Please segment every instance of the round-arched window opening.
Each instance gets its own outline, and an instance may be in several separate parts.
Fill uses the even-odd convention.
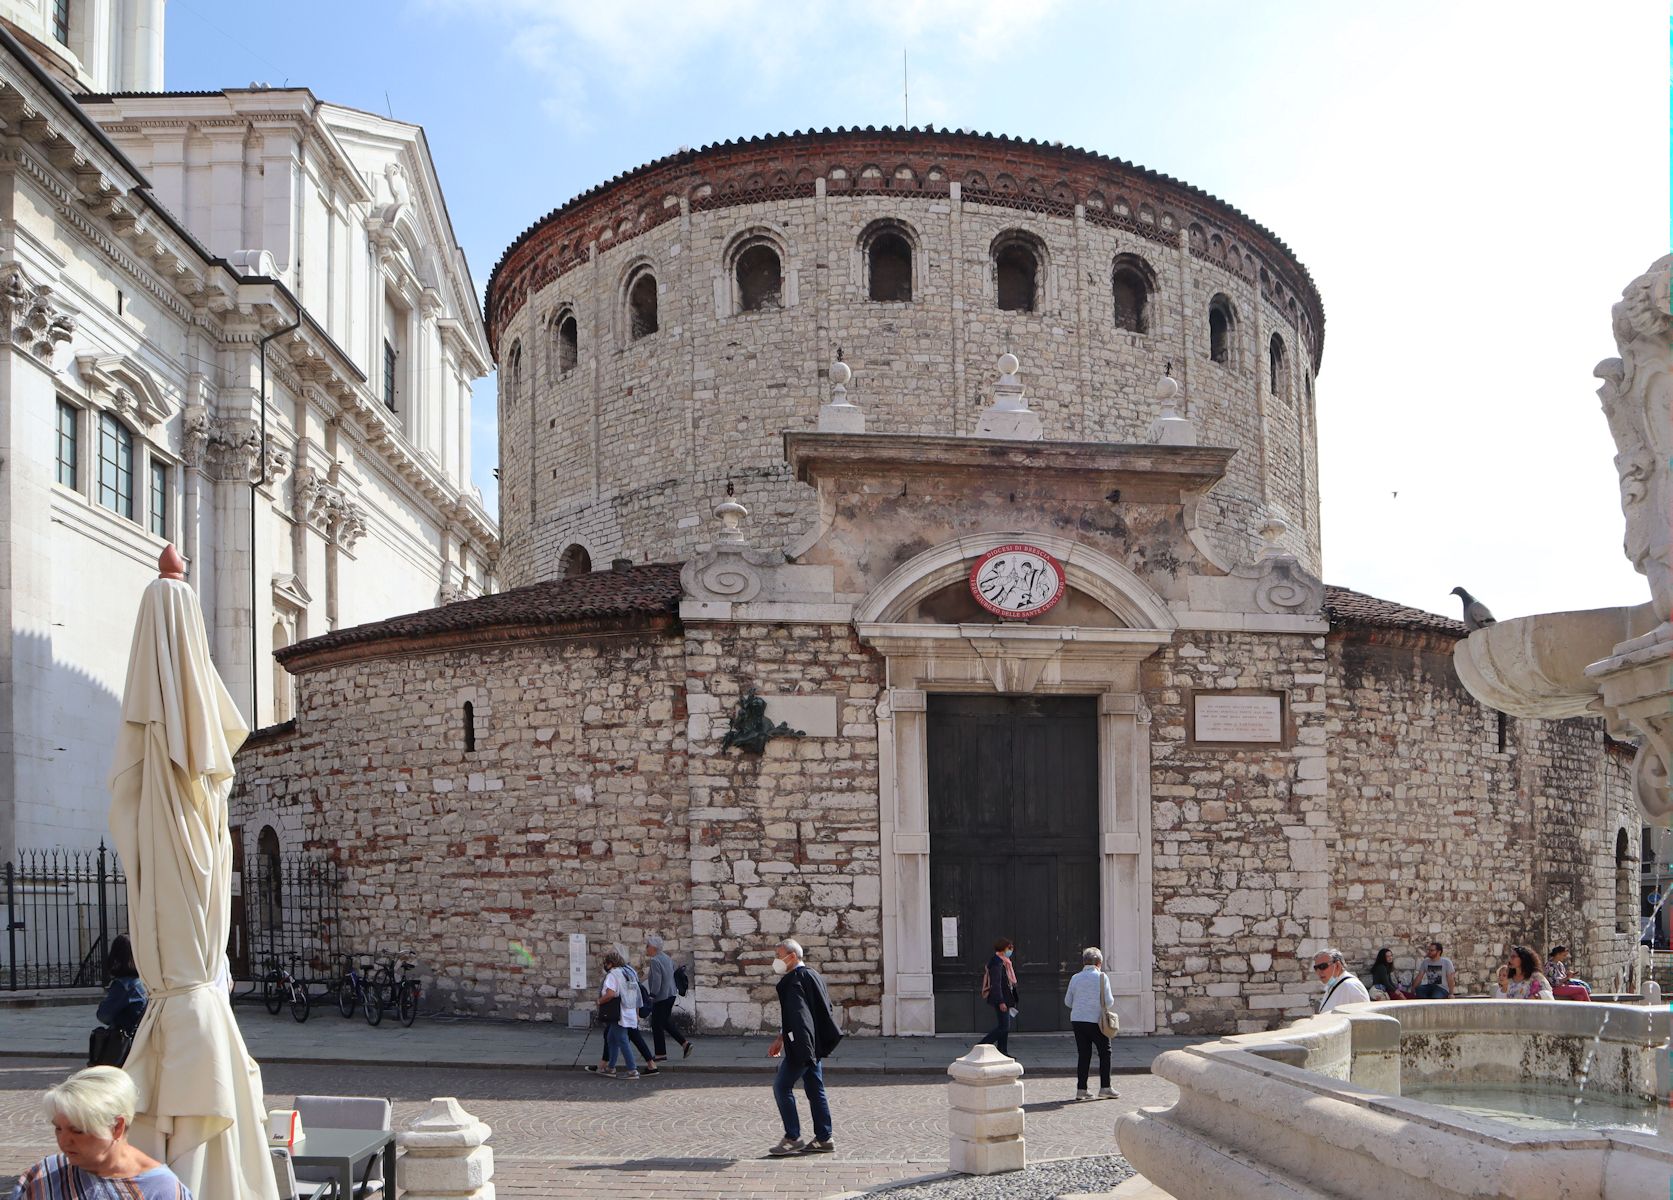
[[[913,293],[912,249],[906,238],[900,233],[886,230],[874,236],[868,247],[869,281],[869,298],[874,301],[911,301]]]
[[[1231,363],[1232,338],[1235,325],[1235,317],[1229,300],[1223,295],[1217,295],[1211,300],[1209,310],[1209,344],[1211,361],[1224,364]]]
[[[283,898],[282,865],[279,840],[276,830],[270,825],[265,825],[258,834],[255,867],[255,888],[261,932],[268,935],[269,945],[275,941],[283,925]]]
[[[998,247],[995,256],[997,307],[1003,311],[1034,312],[1038,306],[1039,258],[1034,248],[1024,241],[1011,239]]]
[[[1280,335],[1274,333],[1269,341],[1269,383],[1271,394],[1282,397],[1288,402],[1290,397],[1289,367],[1286,348]]]
[[[1148,332],[1149,318],[1149,300],[1154,291],[1154,275],[1144,261],[1132,255],[1122,255],[1117,260],[1112,273],[1112,295],[1114,323],[1118,328],[1141,334]]]
[[[571,544],[561,553],[559,561],[560,579],[569,579],[590,573],[592,569],[590,554],[581,544]]]
[[[574,368],[578,362],[578,324],[573,313],[562,316],[557,324],[555,338],[556,362],[559,373],[566,373]]]
[[[761,311],[781,308],[783,286],[782,265],[778,254],[772,246],[765,244],[752,245],[737,257],[735,269],[740,311]]]
[[[659,331],[658,288],[656,277],[647,270],[638,274],[629,287],[628,298],[629,338],[636,341]]]

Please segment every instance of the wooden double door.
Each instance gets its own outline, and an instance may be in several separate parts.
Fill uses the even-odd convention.
[[[929,696],[927,754],[935,1020],[938,1033],[991,1029],[994,1011],[980,997],[979,979],[999,936],[1017,943],[1013,959],[1020,994],[1018,1032],[1068,1029],[1070,1019],[1061,999],[1070,977],[1081,969],[1081,949],[1098,944],[1101,913],[1097,709],[1093,697]]]

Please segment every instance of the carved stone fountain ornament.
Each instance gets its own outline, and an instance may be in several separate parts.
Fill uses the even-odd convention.
[[[1473,633],[1454,648],[1455,665],[1463,682],[1480,701],[1515,715],[1549,718],[1602,713],[1611,732],[1639,740],[1633,780],[1641,807],[1652,820],[1673,816],[1673,795],[1669,789],[1669,764],[1673,762],[1673,574],[1673,313],[1673,255],[1668,255],[1628,286],[1613,310],[1613,330],[1620,356],[1602,361],[1593,373],[1603,381],[1598,393],[1618,451],[1615,459],[1625,520],[1624,553],[1648,582],[1651,600],[1635,606],[1541,615],[1505,620]]]

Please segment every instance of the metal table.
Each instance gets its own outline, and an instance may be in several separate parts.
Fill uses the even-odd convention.
[[[353,1200],[356,1176],[362,1166],[381,1150],[384,1157],[383,1197],[396,1197],[396,1168],[397,1150],[394,1132],[390,1130],[344,1129],[305,1127],[303,1138],[292,1151],[293,1164],[298,1167],[325,1167],[337,1172],[340,1200]]]

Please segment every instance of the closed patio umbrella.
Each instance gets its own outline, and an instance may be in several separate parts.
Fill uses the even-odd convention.
[[[266,1118],[260,1069],[250,1057],[231,1010],[225,949],[229,935],[232,861],[226,802],[234,778],[233,755],[249,731],[211,661],[197,595],[183,579],[184,563],[170,546],[160,560],[161,577],[145,588],[136,625],[110,782],[112,835],[128,873],[129,921],[136,962],[149,1002],[125,1067],[137,1086],[140,1103],[131,1134],[134,1145],[168,1164],[200,1200],[278,1200],[266,1139]]]

